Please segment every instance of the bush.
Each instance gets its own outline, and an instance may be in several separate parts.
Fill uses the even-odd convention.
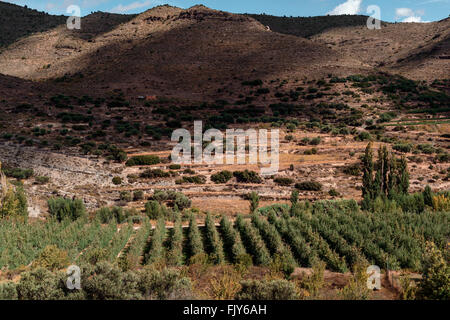
[[[128,202],[132,201],[132,194],[128,191],[121,191],[120,194],[120,200],[123,201]]]
[[[118,176],[114,176],[116,177],[113,177],[112,182],[113,184],[118,185],[122,184],[122,178]]]
[[[263,84],[263,81],[259,79],[255,79],[257,80],[245,81],[243,81],[242,84],[244,86],[259,86]]]
[[[286,280],[249,280],[241,282],[242,289],[237,293],[236,298],[238,300],[295,300],[299,298],[297,289],[294,283]]]
[[[329,195],[333,197],[337,197],[340,196],[340,193],[334,189],[330,189],[328,193],[329,193]]]
[[[102,223],[109,223],[114,220],[118,223],[122,223],[125,222],[130,215],[130,212],[125,210],[120,207],[114,206],[110,208],[106,207],[103,207],[98,210],[97,210],[95,215],[99,220]]]
[[[181,165],[177,164],[171,164],[170,166],[169,164],[169,169],[172,170],[176,170],[181,169]]]
[[[60,287],[60,283],[57,275],[48,270],[42,268],[38,268],[28,272],[23,273],[19,282],[17,285],[17,293],[18,299],[23,300],[59,300],[63,298],[64,294]]]
[[[171,174],[160,169],[147,169],[140,173],[140,177],[143,178],[151,179],[154,178],[160,178],[169,177],[170,175]]]
[[[229,181],[233,176],[233,174],[229,171],[224,170],[215,174],[211,175],[211,181],[212,181],[217,184],[221,183],[225,183]]]
[[[7,282],[3,283],[0,283],[0,301],[3,300],[17,300],[18,298],[16,284],[13,282]]]
[[[67,252],[60,249],[54,245],[47,245],[43,250],[38,257],[33,263],[33,267],[41,267],[52,271],[61,270],[69,265],[69,261],[68,257]]]
[[[137,190],[133,192],[133,200],[136,201],[143,200],[144,198],[144,192],[141,190]]]
[[[145,212],[147,216],[151,219],[158,219],[163,215],[161,207],[158,201],[154,200],[150,200],[152,201],[148,201],[145,205]]]
[[[357,164],[353,164],[355,165],[351,165],[344,167],[343,172],[348,175],[357,176],[361,175],[360,174],[360,166]]]
[[[393,146],[392,148],[397,151],[405,153],[411,152],[412,148],[412,145],[407,143],[398,143],[394,145]]]
[[[277,184],[281,186],[289,186],[293,184],[293,179],[285,177],[278,177],[273,180],[276,184]]]
[[[295,184],[295,188],[299,190],[308,191],[320,191],[322,188],[322,184],[318,182],[312,181],[308,181],[306,182],[302,182]]]
[[[369,132],[365,131],[361,131],[354,139],[357,141],[362,141],[371,140],[372,138]]]
[[[183,210],[190,207],[191,205],[191,200],[186,196],[182,193],[176,193],[174,201],[174,206],[177,206],[179,210]]]
[[[127,166],[133,166],[152,165],[158,164],[160,163],[160,159],[158,156],[152,155],[145,155],[141,156],[135,156],[130,158],[126,163]]]
[[[175,180],[176,184],[190,183],[199,184],[205,184],[206,182],[206,177],[201,175],[197,175],[199,176],[185,176],[180,179]]]
[[[443,255],[433,242],[427,242],[423,260],[423,277],[419,285],[418,296],[419,298],[429,300],[450,300],[450,267]]]
[[[35,181],[34,183],[39,185],[43,185],[48,183],[50,180],[50,178],[46,176],[37,176],[35,177]]]
[[[19,180],[28,179],[34,174],[33,169],[12,168],[8,167],[3,167],[2,169],[4,173],[7,177],[11,177],[16,179]]]
[[[85,206],[82,200],[78,199],[70,199],[58,197],[59,198],[52,198],[48,200],[49,214],[53,217],[60,221],[66,219],[70,219],[74,221],[78,219],[86,216],[86,211]]]
[[[244,171],[237,171],[233,172],[233,176],[236,177],[237,181],[237,182],[248,183],[262,183],[262,179],[260,177],[257,173],[253,171],[246,170]]]
[[[321,141],[321,138],[320,137],[316,137],[312,139],[309,141],[310,146],[311,145],[319,145]]]
[[[341,291],[340,289],[339,295],[345,300],[368,300],[370,291],[367,286],[367,282],[368,276],[365,266],[357,263],[354,267],[354,271],[352,277],[347,285]]]

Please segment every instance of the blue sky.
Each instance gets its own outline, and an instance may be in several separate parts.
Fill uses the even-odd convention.
[[[386,21],[411,22],[423,22],[440,20],[449,16],[450,12],[450,0],[279,0],[275,1],[271,0],[164,0],[27,0],[2,0],[4,1],[21,5],[26,5],[31,8],[55,14],[66,14],[66,8],[72,4],[80,6],[82,16],[98,10],[102,11],[122,13],[138,13],[160,4],[168,4],[184,8],[200,3],[212,8],[237,13],[263,13],[282,16],[311,16],[331,14],[353,14],[357,13],[366,14],[368,5],[378,5],[381,10],[381,19]]]

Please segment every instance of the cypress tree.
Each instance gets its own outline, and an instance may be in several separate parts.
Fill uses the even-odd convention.
[[[373,175],[374,169],[373,158],[372,143],[370,142],[367,146],[365,150],[365,153],[362,159],[363,182],[362,192],[363,198],[368,199],[373,199]]]

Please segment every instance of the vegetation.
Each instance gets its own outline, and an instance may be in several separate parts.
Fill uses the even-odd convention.
[[[79,199],[71,199],[58,197],[56,198],[52,198],[48,200],[48,204],[49,212],[50,216],[54,217],[59,221],[66,219],[76,220],[82,218],[86,216],[86,210],[83,201]]]
[[[134,156],[129,159],[128,160],[126,163],[127,166],[136,166],[153,165],[158,164],[160,163],[160,159],[158,156],[152,155],[145,155],[143,156]]]

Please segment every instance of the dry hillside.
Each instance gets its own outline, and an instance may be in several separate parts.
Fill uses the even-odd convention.
[[[399,73],[409,78],[431,80],[442,78],[448,78],[450,67],[449,53],[450,39],[450,18],[438,22],[428,23],[407,23],[389,24],[378,30],[370,30],[365,27],[345,27],[328,30],[312,37],[313,41],[319,42],[327,45],[335,50],[351,56],[357,56],[363,62],[368,64],[372,67],[394,73]]]
[[[312,41],[293,36],[267,31],[263,25],[249,17],[213,10],[200,6],[184,10],[167,6],[161,6],[145,12],[129,21],[96,33],[88,32],[105,20],[117,18],[98,14],[90,15],[82,20],[82,26],[86,23],[90,26],[88,30],[70,31],[63,26],[18,41],[0,55],[0,71],[5,74],[32,80],[41,80],[54,78],[83,76],[83,81],[76,86],[104,88],[127,88],[135,92],[168,93],[186,96],[190,95],[200,97],[206,94],[214,94],[220,85],[250,78],[259,78],[266,80],[289,77],[301,79],[306,76],[323,76],[331,72],[335,74],[353,74],[363,70],[363,65],[355,60]]]

